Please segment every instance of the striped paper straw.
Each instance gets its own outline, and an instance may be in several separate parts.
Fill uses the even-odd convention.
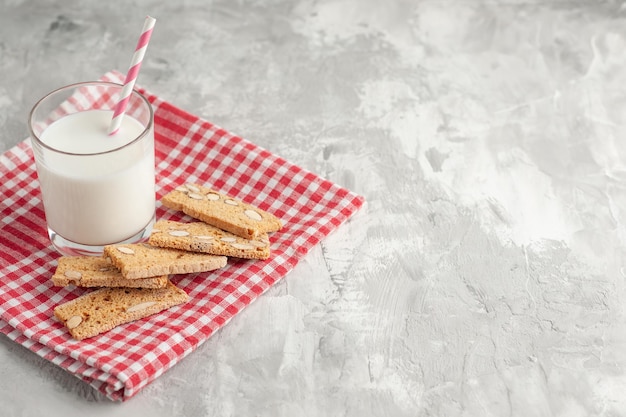
[[[149,16],[146,16],[142,32],[134,52],[130,66],[125,79],[124,85],[121,92],[119,100],[116,105],[109,129],[109,135],[115,134],[119,129],[131,94],[136,80],[138,76],[143,59],[156,21],[157,20]]]

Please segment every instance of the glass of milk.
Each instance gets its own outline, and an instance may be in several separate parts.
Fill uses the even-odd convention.
[[[63,255],[100,255],[104,245],[142,241],[148,237],[155,219],[155,162],[153,116],[152,106],[144,96],[136,91],[131,94],[120,129],[113,135],[107,134],[114,109],[123,86],[105,82],[86,82],[66,86],[51,92],[35,104],[29,116],[30,134],[43,202],[49,236],[53,246]]]

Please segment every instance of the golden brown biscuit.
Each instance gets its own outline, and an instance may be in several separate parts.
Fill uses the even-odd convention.
[[[102,257],[84,256],[63,256],[58,259],[58,264],[54,274],[51,279],[55,286],[64,286],[73,285],[81,287],[124,287],[147,288],[160,288],[165,287],[168,281],[167,275],[141,279],[126,279],[117,268]]]
[[[188,183],[177,188],[164,196],[160,201],[168,208],[180,211],[199,220],[247,239],[256,239],[263,233],[270,233],[282,229],[282,223],[277,217],[265,211],[236,199],[220,193],[201,185]]]
[[[119,269],[124,277],[128,279],[136,279],[152,277],[160,275],[193,273],[210,271],[224,267],[227,262],[227,257],[184,251],[176,249],[162,248],[140,243],[138,244],[121,244],[105,246],[103,256]]]
[[[73,300],[57,306],[54,310],[55,317],[63,323],[69,331],[73,338],[80,340],[94,336],[112,329],[117,326],[143,318],[164,310],[176,305],[184,303],[188,300],[188,295],[169,281],[164,288],[151,289],[141,288],[102,288],[83,295]]]
[[[261,234],[257,239],[253,240],[246,239],[202,222],[185,223],[165,220],[160,220],[154,226],[148,242],[152,245],[189,251],[249,259],[267,259],[270,254],[270,244],[266,233]]]

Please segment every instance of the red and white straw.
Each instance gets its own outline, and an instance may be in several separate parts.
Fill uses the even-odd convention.
[[[137,43],[127,75],[118,101],[115,107],[113,117],[109,129],[109,135],[115,134],[119,129],[136,80],[138,76],[140,69],[156,20],[150,16],[146,16],[141,35]]]

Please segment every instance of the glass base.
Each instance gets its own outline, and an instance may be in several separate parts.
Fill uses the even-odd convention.
[[[80,255],[93,256],[101,256],[105,245],[86,245],[71,241],[64,238],[48,227],[48,234],[51,242],[56,251],[65,256],[76,256]],[[119,244],[136,243],[146,241],[149,237],[156,219],[156,215],[154,215],[147,225],[134,235],[120,242],[113,242],[109,244]]]

